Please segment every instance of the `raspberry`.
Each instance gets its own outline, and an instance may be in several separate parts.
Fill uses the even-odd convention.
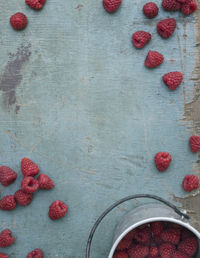
[[[176,20],[173,18],[169,18],[167,19],[161,20],[157,25],[157,31],[160,36],[165,39],[169,38],[174,32],[176,28]]]
[[[164,230],[161,234],[161,239],[165,242],[172,243],[170,244],[175,244],[175,245],[179,243],[180,239],[180,230],[178,229],[172,228],[171,228]]]
[[[114,12],[118,9],[121,4],[122,0],[103,0],[103,6],[106,11],[110,13]]]
[[[23,206],[27,206],[28,205],[32,202],[33,196],[31,193],[26,193],[21,190],[19,190],[15,192],[14,197],[17,203]]]
[[[180,243],[178,246],[178,250],[189,256],[193,256],[196,252],[198,247],[198,242],[196,237],[193,237],[189,238],[185,240],[184,240],[181,242]]]
[[[16,208],[16,203],[13,195],[8,195],[4,197],[0,200],[0,209],[3,210],[12,210]]]
[[[157,222],[153,222],[150,224],[152,232],[154,236],[160,236],[160,235],[164,229],[165,225],[164,222],[155,221]]]
[[[160,245],[164,242],[163,241],[160,237],[161,236],[154,236],[153,240],[155,244],[159,246]]]
[[[21,167],[22,175],[23,173],[24,177],[33,176],[37,175],[40,171],[40,170],[37,164],[36,164],[31,160],[30,159],[25,157],[25,159],[24,157],[21,161]]]
[[[4,248],[13,244],[15,240],[12,236],[12,232],[8,229],[3,230],[0,234],[0,248]]]
[[[11,184],[16,180],[17,176],[16,172],[10,168],[6,166],[0,166],[0,181],[3,186],[7,186]]]
[[[147,255],[148,257],[149,252],[149,248],[148,247],[143,245],[137,244],[138,245],[134,245],[128,250],[128,254],[130,257],[145,258]]]
[[[194,236],[194,234],[192,232],[185,228],[183,228],[181,232],[181,240],[185,240],[186,239]]]
[[[38,190],[39,185],[37,180],[30,176],[29,176],[27,177],[26,177],[22,180],[21,185],[21,189],[22,187],[23,192],[28,193],[33,193]]]
[[[47,0],[25,0],[25,3],[30,7],[36,10],[38,10],[42,9],[46,1]]]
[[[200,184],[199,185],[199,180],[198,176],[194,175],[186,175],[183,181],[182,185],[185,191],[190,192],[199,188]]]
[[[164,60],[164,59],[163,55],[156,51],[149,51],[145,61],[145,66],[148,68],[154,68],[162,64]]]
[[[166,74],[162,77],[163,81],[168,87],[171,90],[175,90],[181,83],[183,79],[183,76],[181,72],[177,72],[177,71],[175,72],[170,72]]]
[[[131,231],[123,238],[127,240],[131,240],[135,237],[136,231],[136,229],[135,229]]]
[[[118,245],[116,249],[118,251],[122,251],[129,248],[131,245],[132,241],[130,240],[122,239]]]
[[[168,222],[168,228],[172,228],[182,230],[183,227],[180,225],[176,223]]]
[[[175,252],[172,256],[172,258],[190,258],[190,257],[186,255],[179,251],[175,251]]]
[[[157,153],[154,159],[156,167],[159,170],[157,171],[164,172],[168,168],[170,164],[172,159],[170,154],[166,152],[161,152]]]
[[[9,256],[3,253],[0,253],[0,258],[9,258]]]
[[[63,202],[59,200],[54,201],[50,206],[49,209],[49,216],[52,220],[56,220],[61,218],[64,217],[67,212],[68,208],[66,204]]]
[[[43,253],[41,249],[36,249],[32,251],[33,252],[28,253],[27,258],[43,258],[44,257]]]
[[[157,246],[151,246],[150,249],[149,254],[149,258],[154,258],[155,256],[155,258],[159,256],[159,250]]]
[[[151,241],[151,229],[147,226],[143,227],[145,228],[138,228],[136,229],[136,233],[134,238],[138,243],[142,244],[149,245]]]
[[[113,257],[114,258],[129,258],[128,254],[126,253],[128,252],[122,251],[115,253]]]
[[[39,188],[42,189],[48,190],[53,188],[54,187],[54,183],[53,182],[48,176],[49,175],[44,174],[40,174],[37,179],[39,184]]]
[[[143,12],[145,16],[151,19],[152,18],[156,17],[158,15],[159,9],[157,5],[153,2],[150,2],[146,3],[143,7]]]
[[[172,254],[174,253],[176,248],[175,245],[174,245],[170,243],[164,243],[160,245],[159,250],[160,254],[162,258],[171,258]]]
[[[163,7],[165,11],[176,11],[180,10],[181,6],[181,4],[176,0],[163,0],[162,4],[162,8]]]
[[[189,15],[196,11],[198,7],[196,0],[191,0],[183,4],[181,9],[182,13],[186,14],[184,15]]]
[[[17,30],[21,30],[25,28],[27,25],[28,21],[26,15],[23,14],[23,13],[17,12],[19,13],[16,13],[10,17],[10,25],[11,25],[13,29]]]
[[[151,39],[151,34],[147,32],[143,31],[139,31],[135,32],[132,36],[132,42],[135,47],[141,49],[139,48],[143,48]]]
[[[191,150],[193,150],[191,151],[195,153],[198,152],[200,149],[200,137],[196,135],[192,135],[194,136],[191,136],[189,141]]]

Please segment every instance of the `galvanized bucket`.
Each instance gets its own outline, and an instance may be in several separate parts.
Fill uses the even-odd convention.
[[[154,203],[142,205],[136,208],[123,217],[121,221],[117,226],[114,235],[113,244],[109,253],[108,258],[112,258],[117,246],[127,233],[141,225],[155,221],[159,221],[172,222],[181,225],[186,228],[190,230],[198,238],[200,247],[200,233],[195,228],[191,226],[189,222],[190,218],[185,211],[179,210],[176,206],[165,200],[159,197],[154,195],[144,194],[136,195],[129,196],[118,201],[112,205],[107,209],[102,214],[97,220],[92,229],[89,236],[86,249],[86,258],[90,258],[90,253],[92,241],[95,232],[97,228],[105,216],[116,207],[125,202],[133,199],[140,198],[148,198],[156,200],[164,204]],[[195,257],[198,258],[200,257],[200,248]]]

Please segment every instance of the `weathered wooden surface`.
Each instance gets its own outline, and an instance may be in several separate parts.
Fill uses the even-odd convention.
[[[40,165],[42,172],[46,172],[54,179],[56,186],[53,191],[35,193],[35,199],[29,207],[19,208],[12,212],[0,212],[1,229],[8,227],[17,235],[16,243],[5,251],[13,258],[21,258],[34,248],[42,248],[45,252],[45,257],[84,257],[85,246],[89,231],[98,215],[109,205],[116,200],[127,195],[137,193],[151,193],[159,195],[189,209],[199,230],[200,213],[199,209],[200,197],[186,197],[181,187],[181,182],[185,174],[192,171],[199,174],[199,164],[196,156],[189,151],[188,138],[193,133],[200,133],[199,120],[199,66],[200,40],[199,36],[200,12],[186,18],[177,13],[172,14],[161,11],[158,17],[152,21],[144,18],[141,12],[145,0],[125,0],[119,11],[113,15],[106,14],[100,0],[48,0],[44,9],[40,12],[36,12],[25,6],[23,0],[0,1],[1,14],[0,19],[1,42],[0,67],[1,72],[0,83],[0,140],[1,144],[0,162],[15,169],[19,173],[18,182],[7,188],[0,186],[1,196],[15,191],[19,186],[21,177],[19,166],[20,159],[25,156],[30,157]],[[92,257],[99,258],[107,256],[112,240],[113,230],[118,220],[138,202],[131,202],[112,213],[103,223],[97,232],[92,250]],[[172,38],[166,41],[157,36],[155,26],[158,21],[165,17],[177,17],[178,28]],[[48,206],[54,199],[63,199],[69,206],[69,214],[64,220],[53,222],[48,219]],[[161,77],[165,72],[179,70],[184,73],[184,84],[175,92],[171,92],[161,83]],[[132,33],[139,29],[150,31],[153,35],[153,40],[144,50],[138,51],[132,47],[130,39]],[[153,163],[153,157],[155,153],[162,150],[171,152],[173,159],[172,165],[166,173],[158,174]],[[149,49],[161,51],[165,57],[165,63],[155,71],[146,70],[143,65],[144,59]],[[14,32],[9,25],[9,18],[15,11],[24,11],[29,19],[29,25],[24,32]]]

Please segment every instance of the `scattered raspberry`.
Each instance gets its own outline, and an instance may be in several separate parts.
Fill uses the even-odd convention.
[[[122,239],[119,243],[116,249],[118,251],[122,251],[128,249],[131,245],[132,241],[130,240]]]
[[[160,36],[165,39],[169,38],[174,32],[176,28],[176,20],[173,18],[167,18],[169,19],[165,19],[161,21],[157,24],[157,31]]]
[[[176,0],[163,0],[162,4],[162,8],[163,7],[165,11],[176,11],[180,10],[181,6],[181,4]]]
[[[143,245],[137,244],[138,245],[133,245],[128,251],[129,256],[132,257],[143,258],[147,257],[149,253],[149,249],[148,247]]]
[[[193,150],[191,151],[195,153],[198,152],[200,149],[200,137],[196,135],[192,135],[194,136],[191,136],[189,141],[191,150]]]
[[[155,258],[159,256],[159,250],[157,246],[151,246],[150,249],[149,254],[149,258]]]
[[[106,11],[110,13],[114,12],[118,9],[121,4],[122,0],[103,0],[103,6]]]
[[[153,222],[150,224],[152,232],[154,236],[160,236],[160,235],[164,229],[165,225],[164,222],[155,221],[157,222]]]
[[[21,189],[22,187],[23,192],[28,193],[33,193],[38,190],[39,185],[37,180],[30,176],[29,176],[27,177],[26,177],[22,180],[21,185]]]
[[[175,72],[170,72],[166,74],[162,77],[163,81],[168,87],[171,90],[175,90],[181,83],[183,79],[183,76],[181,72],[177,72],[177,71]]]
[[[11,184],[16,180],[17,176],[16,172],[10,168],[6,166],[0,166],[0,181],[3,186],[7,186]]]
[[[28,21],[26,15],[23,14],[23,13],[17,12],[19,13],[16,13],[10,17],[10,25],[11,25],[13,29],[17,30],[21,30],[25,28],[27,25]]]
[[[182,185],[185,191],[190,192],[199,188],[200,184],[199,185],[199,180],[198,176],[194,175],[186,175],[183,181]]]
[[[190,257],[183,253],[179,251],[175,251],[175,252],[172,256],[172,258],[190,258]]]
[[[132,36],[132,42],[135,47],[140,49],[144,47],[151,39],[151,34],[147,32],[143,31],[139,31],[135,32]]]
[[[165,242],[166,242],[177,245],[179,243],[180,239],[180,230],[178,229],[172,228],[171,228],[164,230],[161,234],[161,239]]]
[[[44,257],[43,253],[41,249],[36,249],[32,251],[33,252],[28,253],[27,258],[43,258]]]
[[[196,11],[198,7],[196,0],[191,0],[189,1],[188,1],[182,5],[181,11],[186,15],[189,15]]]
[[[38,10],[42,9],[46,1],[47,0],[25,0],[26,4],[30,7],[36,10]]]
[[[23,173],[24,177],[33,176],[37,175],[40,171],[40,170],[37,164],[36,164],[31,160],[28,158],[23,158],[21,161],[21,167],[22,175]]]
[[[151,19],[152,18],[156,17],[158,15],[159,9],[157,5],[153,2],[150,2],[146,3],[143,7],[143,12],[145,16]]]
[[[123,238],[127,240],[131,240],[135,237],[136,231],[136,229],[135,229],[131,231]]]
[[[160,237],[161,236],[154,236],[153,240],[155,244],[159,246],[160,245],[164,242],[163,241]]]
[[[9,256],[3,253],[0,253],[0,258],[9,258]]]
[[[114,258],[129,258],[128,254],[126,253],[128,252],[122,251],[115,253],[113,257]]]
[[[136,233],[134,239],[140,244],[142,244],[149,245],[151,241],[151,231],[150,227],[146,226],[143,228],[138,228],[136,229]]]
[[[170,164],[172,159],[170,154],[166,152],[160,152],[158,153],[157,153],[154,159],[156,167],[158,170],[158,171],[162,172],[166,170],[168,169],[166,168],[168,168]]]
[[[0,234],[0,248],[4,248],[13,244],[15,240],[12,236],[12,232],[8,229],[3,230]]]
[[[21,190],[19,190],[15,192],[14,197],[17,203],[23,206],[27,206],[28,205],[32,202],[33,196],[31,193],[26,193]]]
[[[0,200],[0,209],[3,210],[12,210],[16,208],[16,203],[13,195],[8,195],[4,197]]]
[[[183,228],[181,232],[181,240],[184,240],[188,238],[194,237],[194,234],[189,230],[185,228]]]
[[[196,237],[193,237],[189,238],[185,240],[184,240],[181,242],[180,243],[178,246],[178,250],[189,256],[193,256],[196,252],[198,247],[198,242]]]
[[[163,55],[156,51],[149,51],[145,61],[145,66],[148,68],[154,68],[162,64],[164,60],[164,59]]]
[[[174,245],[170,243],[165,243],[161,244],[159,248],[160,254],[162,258],[171,258],[172,254],[174,253],[176,248],[175,245]]]
[[[40,174],[37,179],[39,184],[39,188],[42,189],[48,190],[53,188],[54,187],[54,183],[53,182],[48,175],[44,174]]]
[[[68,208],[66,204],[63,202],[59,200],[54,201],[50,206],[49,209],[49,216],[52,220],[56,220],[61,218],[64,217],[67,212]]]

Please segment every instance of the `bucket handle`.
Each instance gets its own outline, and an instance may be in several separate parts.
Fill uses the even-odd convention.
[[[176,206],[162,198],[154,195],[148,194],[140,194],[136,195],[132,195],[124,198],[116,202],[106,209],[97,220],[94,225],[90,232],[90,234],[87,242],[86,251],[86,258],[89,258],[90,256],[90,252],[92,240],[95,232],[97,228],[105,216],[113,210],[114,208],[127,201],[130,200],[138,198],[147,198],[154,199],[158,201],[163,203],[174,210],[177,214],[186,219],[188,220],[191,218],[186,214],[184,213],[176,207]]]

